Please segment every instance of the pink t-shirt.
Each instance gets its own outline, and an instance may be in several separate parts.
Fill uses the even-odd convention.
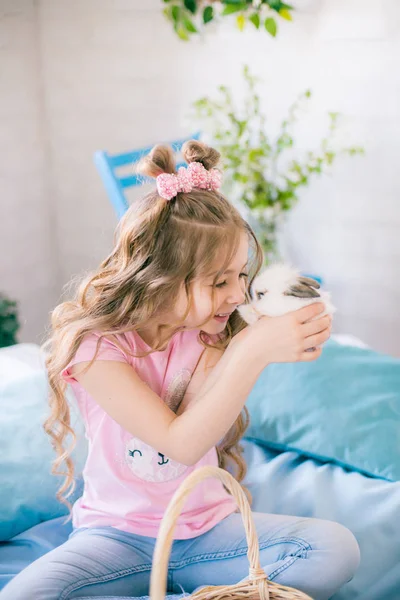
[[[172,496],[181,483],[193,470],[205,465],[218,466],[217,450],[213,447],[197,464],[189,467],[170,459],[132,435],[109,416],[71,375],[69,367],[80,362],[92,360],[100,334],[90,334],[84,338],[74,358],[62,373],[65,380],[71,384],[81,413],[84,420],[88,442],[88,457],[83,471],[84,493],[73,506],[73,524],[75,528],[109,526],[144,536],[157,537],[160,522]],[[175,411],[178,407],[204,348],[197,339],[198,331],[188,330],[176,334],[170,341],[167,348],[142,358],[135,358],[124,352],[110,339],[103,338],[96,360],[106,360],[124,362],[132,366],[141,379]],[[210,478],[196,486],[187,500],[175,529],[175,539],[185,539],[195,537],[209,530],[221,520],[236,510],[236,503],[218,480]],[[148,346],[135,331],[114,337],[134,354],[149,350]]]

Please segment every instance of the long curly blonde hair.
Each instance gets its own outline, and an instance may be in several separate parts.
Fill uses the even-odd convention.
[[[194,279],[209,274],[216,258],[220,259],[220,270],[215,275],[215,284],[226,269],[236,251],[241,233],[246,232],[250,243],[249,264],[249,276],[246,286],[246,295],[262,263],[262,251],[252,230],[229,201],[219,192],[194,189],[189,193],[180,193],[168,203],[154,191],[132,205],[117,226],[114,249],[97,269],[81,281],[72,300],[63,302],[56,307],[51,316],[51,333],[46,343],[51,413],[44,424],[44,428],[51,438],[57,456],[53,464],[52,472],[57,475],[65,475],[65,479],[57,494],[58,499],[70,506],[67,499],[75,489],[74,467],[71,455],[76,439],[72,426],[69,405],[65,395],[66,384],[60,374],[73,358],[84,337],[93,332],[101,333],[99,341],[104,337],[142,329],[152,319],[174,305],[183,281],[188,301],[185,317],[189,314],[192,300],[191,285]],[[246,468],[239,442],[250,421],[245,407],[217,449],[220,467],[225,468],[230,464],[238,481],[244,479]],[[141,173],[154,177],[162,173],[176,173],[172,148],[157,145],[140,164]],[[219,152],[201,143],[193,140],[184,145],[182,152],[186,162],[200,162],[207,170],[215,167],[219,159]],[[231,316],[224,332],[212,346],[225,349],[234,335],[247,326],[236,310]],[[182,323],[159,323],[159,336],[152,347],[154,351],[163,349],[176,331]],[[205,346],[211,345],[210,339],[200,331],[200,341]]]

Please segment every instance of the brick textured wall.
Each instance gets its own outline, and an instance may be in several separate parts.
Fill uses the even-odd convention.
[[[307,149],[323,134],[328,109],[344,112],[342,143],[361,142],[368,152],[364,158],[340,159],[330,174],[316,180],[301,194],[301,202],[291,214],[282,240],[287,257],[302,269],[323,275],[338,307],[336,331],[353,333],[378,349],[400,355],[398,315],[400,254],[397,161],[400,126],[400,27],[400,4],[395,0],[298,0],[294,23],[282,23],[277,41],[249,29],[240,35],[229,22],[213,29],[204,37],[186,44],[177,39],[161,14],[158,0],[0,0],[0,182],[1,186],[0,253],[0,288],[20,300],[23,322],[22,340],[38,341],[43,334],[47,316],[71,276],[94,267],[109,250],[116,221],[92,162],[93,151],[100,148],[117,151],[179,136],[196,128],[187,121],[191,100],[213,91],[220,82],[234,87],[240,96],[240,64],[250,63],[254,72],[267,80],[263,88],[272,132],[297,94],[310,86],[314,93],[312,104],[297,133],[300,146]]]

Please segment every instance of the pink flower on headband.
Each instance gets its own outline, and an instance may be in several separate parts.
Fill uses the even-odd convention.
[[[156,177],[157,188],[159,195],[166,200],[170,200],[176,196],[179,192],[183,192],[188,193],[194,188],[206,189],[215,191],[220,189],[222,177],[220,172],[214,168],[209,171],[199,162],[191,162],[187,168],[180,167],[177,174],[170,174],[164,173]]]
[[[178,179],[180,186],[180,191],[187,193],[191,191],[193,187],[193,183],[190,174],[189,169],[188,169],[184,167],[180,167],[178,170],[178,175],[175,177]]]
[[[164,173],[157,176],[156,180],[157,184],[157,189],[160,196],[167,200],[169,200],[176,196],[180,189],[180,183],[177,176],[174,174],[170,174]]]

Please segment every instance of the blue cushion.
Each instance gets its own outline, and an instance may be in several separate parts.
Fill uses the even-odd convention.
[[[0,541],[5,541],[42,521],[69,513],[67,508],[56,499],[56,492],[62,482],[62,478],[51,475],[51,463],[55,457],[50,441],[42,426],[45,419],[49,412],[48,403],[48,383],[39,347],[33,344],[20,344],[0,350],[0,482]],[[82,441],[78,446],[78,450],[74,455],[77,462],[77,473],[81,471],[86,451],[86,444]],[[72,416],[72,423],[83,441],[83,427],[77,420],[77,410]]]
[[[333,462],[371,476],[394,481],[400,481],[400,360],[371,350],[342,345],[330,339],[318,360],[307,363],[270,364],[261,374],[248,399],[247,405],[251,419],[250,427],[246,435],[270,447],[282,450],[294,450],[312,458],[328,462]]]

